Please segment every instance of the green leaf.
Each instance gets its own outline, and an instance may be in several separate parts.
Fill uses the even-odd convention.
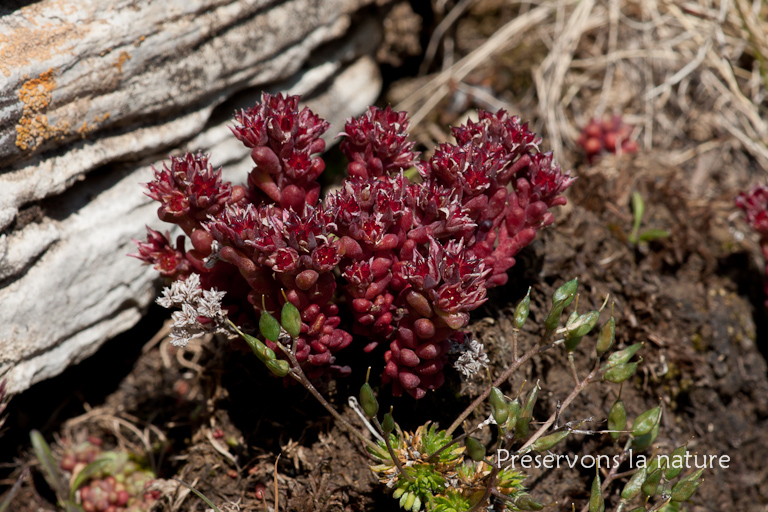
[[[647,468],[643,467],[638,469],[632,476],[627,483],[621,493],[621,498],[624,500],[630,500],[640,494],[642,487],[647,475]]]
[[[47,481],[56,494],[59,500],[63,500],[68,494],[67,490],[63,483],[58,470],[57,464],[52,454],[49,446],[40,432],[33,429],[30,433],[30,440],[34,451],[42,467]]]
[[[188,484],[178,478],[174,477],[172,478],[177,481],[189,489],[195,494],[216,512],[221,512],[208,498]]]
[[[647,229],[640,233],[638,240],[641,242],[647,242],[668,237],[670,236],[670,232],[666,230],[660,229]]]
[[[596,346],[596,352],[599,357],[609,350],[613,344],[615,339],[615,318],[612,316],[601,329]]]
[[[610,382],[617,383],[623,382],[633,375],[636,370],[638,363],[626,363],[617,365],[608,369],[608,371],[604,374],[603,379]]]
[[[111,463],[118,459],[119,455],[115,452],[107,452],[90,463],[77,474],[70,488],[69,500],[74,502],[76,491],[88,480],[100,472]]]
[[[570,325],[566,328],[565,337],[570,338],[582,337],[590,332],[596,326],[600,313],[597,311],[591,311],[582,315],[581,315]]]
[[[564,439],[570,434],[570,430],[564,430],[540,438],[535,441],[532,446],[532,449],[539,452],[549,450],[560,442]]]
[[[604,512],[605,508],[604,498],[603,497],[600,478],[598,473],[593,481],[591,489],[588,512]]]
[[[621,434],[621,431],[625,430],[627,422],[626,411],[622,400],[618,399],[613,405],[609,413],[607,426],[612,432],[610,433],[611,437],[615,440],[619,438]]]
[[[371,418],[377,415],[379,408],[379,404],[369,383],[365,382],[361,388],[359,396],[361,405],[366,415]]]
[[[527,319],[529,315],[530,303],[530,297],[531,287],[529,287],[527,294],[516,307],[513,318],[513,323],[515,328],[519,329],[523,326]]]
[[[635,420],[632,427],[632,434],[636,437],[642,436],[649,433],[657,425],[661,418],[662,413],[661,406],[656,407],[648,410],[639,415]]]
[[[682,471],[684,466],[683,462],[688,448],[684,445],[679,447],[673,451],[670,457],[670,465],[667,469],[665,475],[668,480],[675,479]],[[676,467],[675,461],[676,459],[680,461],[680,463]]]
[[[489,399],[494,420],[500,426],[504,425],[509,416],[509,406],[506,399],[501,391],[497,387],[492,387]]]
[[[486,452],[486,448],[481,442],[476,439],[468,436],[465,440],[465,444],[467,452],[471,459],[477,462],[481,461],[485,458]]]
[[[675,502],[680,502],[687,501],[695,492],[700,484],[699,479],[703,472],[703,468],[676,483],[673,487],[671,493],[671,500]]]
[[[562,303],[566,308],[572,302],[575,296],[578,286],[578,278],[574,278],[573,280],[567,282],[560,287],[556,290],[553,296],[553,304]]]
[[[642,450],[650,446],[654,442],[657,437],[659,432],[660,422],[658,422],[649,433],[638,437],[634,437],[632,444],[637,449]]]
[[[290,363],[285,360],[271,359],[273,360],[268,360],[264,363],[271,372],[275,375],[279,377],[285,377],[290,371]]]
[[[661,480],[663,471],[660,469],[656,469],[647,477],[642,486],[642,490],[645,495],[650,496],[654,496],[657,492],[659,484]]]
[[[525,495],[515,499],[514,504],[515,508],[520,510],[527,511],[538,511],[544,509],[544,505],[530,498],[530,496]]]
[[[608,359],[607,364],[604,368],[608,367],[612,367],[621,364],[627,363],[643,345],[643,343],[636,343],[622,350],[616,352],[610,355]]]

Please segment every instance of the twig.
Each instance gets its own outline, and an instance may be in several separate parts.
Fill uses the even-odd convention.
[[[437,49],[439,43],[447,31],[459,18],[464,12],[475,0],[462,0],[454,6],[448,14],[438,25],[434,30],[431,36],[422,62],[419,69],[419,75],[425,75],[434,60]]]

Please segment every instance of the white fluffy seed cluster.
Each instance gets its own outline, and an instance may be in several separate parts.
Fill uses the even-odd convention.
[[[155,301],[161,306],[167,308],[180,308],[180,311],[173,311],[172,318],[171,343],[175,346],[185,347],[192,339],[214,332],[228,332],[226,325],[226,314],[221,308],[221,301],[226,293],[215,290],[204,290],[200,288],[200,275],[193,273],[186,280],[173,282],[171,286],[163,289],[162,296]],[[201,323],[199,317],[210,318],[211,322]]]
[[[490,363],[489,359],[482,344],[468,335],[465,339],[463,343],[452,342],[449,354],[458,355],[453,364],[454,368],[461,373],[463,379],[468,379],[475,375],[483,369],[488,367]]]

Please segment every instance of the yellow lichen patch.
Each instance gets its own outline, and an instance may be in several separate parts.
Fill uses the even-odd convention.
[[[117,61],[116,59],[115,65],[117,68],[119,73],[122,74],[122,66],[126,61],[131,59],[130,55],[127,52],[123,51],[119,54]]]
[[[103,113],[105,114],[94,116],[93,124],[89,125],[87,121],[83,121],[83,124],[78,128],[77,133],[84,139],[88,133],[93,131],[98,128],[98,125],[110,117],[110,113]]]
[[[52,68],[42,74],[37,78],[28,80],[22,85],[17,94],[23,105],[21,118],[16,126],[17,135],[16,144],[21,150],[32,150],[39,146],[43,141],[51,138],[60,133],[61,129],[50,126],[45,112],[52,99],[52,92],[56,86],[54,74],[56,70]]]

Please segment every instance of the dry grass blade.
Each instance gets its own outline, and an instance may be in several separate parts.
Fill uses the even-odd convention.
[[[411,124],[415,126],[421,122],[429,111],[437,105],[450,90],[447,86],[451,81],[460,81],[490,57],[499,52],[521,38],[528,28],[544,21],[550,13],[553,7],[549,5],[543,5],[515,18],[506,24],[478,48],[446,70],[438,75],[395,107],[398,110],[412,111],[417,105],[422,105],[411,117]]]
[[[458,89],[464,93],[474,85],[468,76],[482,66],[496,67],[495,56],[508,51],[510,56],[531,55],[530,48],[546,48],[545,58],[522,71],[508,70],[532,75],[535,92],[513,91],[515,95],[495,94],[500,101],[485,106],[496,109],[507,103],[519,104],[521,109],[538,113],[534,123],[545,126],[545,140],[565,167],[573,165],[572,153],[581,129],[590,119],[618,113],[637,127],[632,138],[639,138],[645,150],[663,151],[666,161],[684,163],[700,153],[703,144],[712,143],[724,149],[716,154],[724,166],[731,152],[742,150],[752,156],[759,166],[768,171],[768,126],[765,115],[765,101],[768,97],[768,18],[763,3],[746,0],[714,0],[705,4],[670,0],[544,0],[528,11],[522,10],[477,48],[399,103],[396,108],[412,112],[412,124],[417,125],[447,96]]]

